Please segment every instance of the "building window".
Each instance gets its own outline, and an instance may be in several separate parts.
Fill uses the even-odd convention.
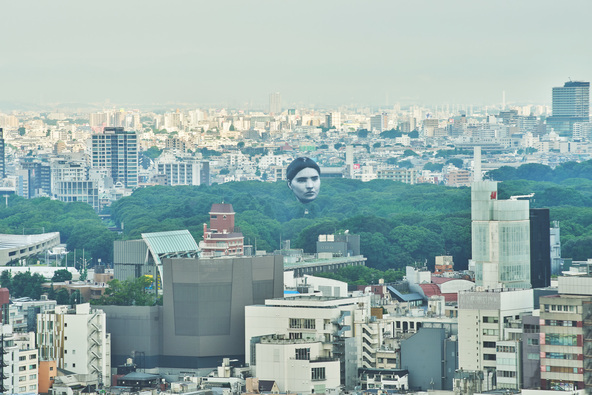
[[[26,366],[20,366],[19,369],[19,371],[25,371],[26,370]]]
[[[37,355],[35,354],[31,354],[29,357],[29,359],[37,359]]]
[[[19,378],[19,382],[26,381],[26,376],[20,376]]]
[[[298,360],[310,360],[310,348],[300,348],[295,350],[295,359]]]
[[[32,380],[37,379],[37,375],[35,374],[33,374],[29,376],[29,380]]]
[[[535,325],[525,324],[524,327],[524,332],[527,333],[538,333],[540,332],[540,328],[539,325]]]
[[[550,345],[573,346],[577,346],[577,335],[570,335],[550,334],[545,334],[545,343]]]
[[[578,358],[578,354],[568,353],[547,352],[545,355],[546,358],[553,359],[560,359],[573,360],[577,360]]]
[[[26,360],[26,356],[19,356],[19,361],[23,361]]]
[[[528,338],[527,341],[527,345],[539,345],[539,339],[537,338]]]
[[[313,319],[304,319],[304,328],[307,329],[315,329],[316,325],[315,324],[315,320]]]
[[[483,323],[498,323],[498,317],[488,317],[484,316],[483,319]]]
[[[316,325],[315,324],[315,320],[313,319],[304,319],[290,318],[289,327],[295,329],[302,329],[300,328],[309,329],[315,329]]]
[[[33,365],[29,365],[29,368],[30,370],[35,369],[37,368],[36,364],[31,364]]]
[[[514,371],[509,371],[497,370],[497,376],[500,377],[507,377],[511,378],[516,377],[516,372]]]
[[[311,371],[311,380],[315,381],[324,380],[325,380],[325,367],[320,367],[316,368],[312,368]]]

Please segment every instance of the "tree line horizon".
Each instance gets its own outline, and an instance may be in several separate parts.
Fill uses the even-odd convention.
[[[155,186],[136,190],[132,195],[114,202],[103,214],[111,214],[111,221],[123,229],[120,233],[111,231],[88,204],[79,202],[65,203],[45,198],[26,199],[11,195],[6,206],[0,207],[0,233],[19,234],[30,228],[44,228],[46,232],[60,232],[62,242],[67,244],[69,263],[74,261],[73,251],[78,249],[76,266],[81,266],[81,250],[84,250],[90,264],[113,262],[113,241],[139,239],[143,233],[188,229],[198,243],[203,235],[203,224],[209,222],[209,211],[213,203],[231,203],[236,214],[235,223],[245,237],[245,244],[257,245],[257,249],[272,252],[281,248],[281,241],[290,240],[292,248],[303,249],[305,253],[315,253],[317,236],[348,231],[361,236],[361,253],[367,257],[367,266],[381,271],[398,270],[415,263],[424,264],[433,269],[435,255],[452,255],[457,269],[466,269],[471,252],[470,188],[427,184],[410,185],[386,180],[363,182],[358,180],[325,178],[323,182],[323,191],[315,201],[305,206],[294,200],[283,182],[274,183],[253,181],[197,186]],[[488,173],[486,178],[502,182],[498,185],[498,199],[506,199],[513,195],[535,194],[530,208],[549,208],[551,221],[560,221],[563,257],[584,260],[592,257],[592,160],[584,162],[568,162],[553,168],[540,164],[525,164],[517,168],[503,167]],[[27,263],[37,263],[34,258]]]

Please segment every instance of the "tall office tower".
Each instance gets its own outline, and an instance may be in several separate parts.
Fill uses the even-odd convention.
[[[3,135],[3,130],[4,129],[0,128],[0,178],[4,178],[6,177],[5,156],[5,141]]]
[[[19,195],[29,198],[41,196],[50,196],[52,192],[51,189],[52,184],[51,179],[51,168],[49,164],[42,162],[31,157],[22,158],[19,164],[20,168],[18,175],[23,178],[22,189],[22,194],[19,190]],[[25,191],[25,187],[28,189]]]
[[[274,92],[269,94],[269,113],[274,114],[280,114],[282,109],[281,102],[281,96],[279,92]]]
[[[531,283],[533,288],[540,288],[550,286],[551,274],[551,258],[550,235],[550,221],[548,208],[542,208],[540,209],[530,209],[530,257],[531,263],[530,267],[531,275]]]
[[[530,233],[529,200],[519,200],[514,197],[508,200],[497,200],[497,181],[481,181],[480,149],[475,151],[475,179],[471,187],[472,250],[472,258],[475,268],[475,275],[476,285],[491,289],[502,288],[530,288]]]
[[[137,187],[138,183],[138,155],[137,136],[135,132],[126,132],[122,127],[110,127],[105,129],[103,133],[92,135],[92,167],[106,169],[109,176],[112,177],[114,183],[121,183],[124,187],[129,188]]]
[[[102,127],[107,125],[109,118],[109,117],[108,113],[104,112],[100,112],[98,113],[91,113],[89,123],[92,129],[93,128]]]
[[[370,126],[371,130],[376,132],[381,133],[387,129],[388,123],[388,114],[386,113],[382,113],[370,117]]]
[[[551,127],[561,136],[571,137],[573,132],[573,124],[581,122],[589,122],[590,104],[590,82],[576,81],[570,81],[565,83],[563,87],[554,87],[552,91],[552,116],[547,119],[547,124]]]
[[[330,126],[326,126],[330,128],[332,127],[336,129],[340,129],[342,125],[341,114],[340,112],[333,112],[327,115],[330,117]]]

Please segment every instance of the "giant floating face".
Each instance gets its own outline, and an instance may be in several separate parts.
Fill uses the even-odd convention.
[[[301,203],[308,203],[316,199],[319,193],[321,184],[320,175],[320,170],[317,164],[312,159],[304,157],[296,158],[288,167],[287,170],[288,186]]]

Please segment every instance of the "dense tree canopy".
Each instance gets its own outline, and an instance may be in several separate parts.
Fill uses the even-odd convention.
[[[256,245],[257,249],[271,251],[280,248],[281,241],[290,239],[293,247],[314,253],[318,235],[348,230],[361,236],[361,252],[368,258],[367,265],[380,270],[399,269],[415,262],[433,264],[434,255],[453,255],[456,268],[465,268],[471,253],[470,189],[427,184],[410,185],[384,180],[365,181],[325,178],[322,183],[321,193],[314,202],[304,205],[295,200],[284,182],[237,182],[208,186],[157,186],[138,189],[129,197],[123,198],[111,205],[112,221],[123,229],[122,235],[109,231],[89,205],[82,203],[63,203],[45,198],[25,199],[15,196],[9,198],[8,207],[0,205],[0,233],[18,234],[59,231],[69,250],[78,249],[77,260],[81,258],[80,250],[84,249],[87,258],[112,262],[113,240],[141,238],[141,233],[186,229],[199,241],[203,232],[203,224],[209,222],[209,211],[213,203],[230,202],[236,213],[236,224],[244,234],[246,243]],[[488,173],[491,177],[505,181],[498,185],[500,199],[535,192],[531,207],[550,207],[551,219],[560,222],[564,256],[580,260],[592,257],[592,161],[580,163],[566,163],[553,169],[540,165],[525,165],[518,168],[504,168]],[[3,284],[14,279],[0,278]]]
[[[82,202],[65,203],[47,198],[24,199],[18,196],[11,196],[8,200],[8,206],[0,205],[0,233],[13,234],[26,234],[48,232],[60,232],[61,242],[67,244],[68,250],[79,249],[85,249],[86,257],[94,260],[101,259],[106,262],[112,262],[113,241],[118,236],[107,229],[90,205]]]
[[[55,270],[53,277],[52,278],[52,282],[61,282],[68,281],[72,280],[72,274],[67,270],[65,269]]]
[[[43,292],[42,285],[46,281],[44,277],[38,273],[32,274],[29,271],[17,273],[13,276],[11,272],[5,269],[0,276],[0,283],[3,288],[8,288],[11,298],[29,297],[38,300]]]

